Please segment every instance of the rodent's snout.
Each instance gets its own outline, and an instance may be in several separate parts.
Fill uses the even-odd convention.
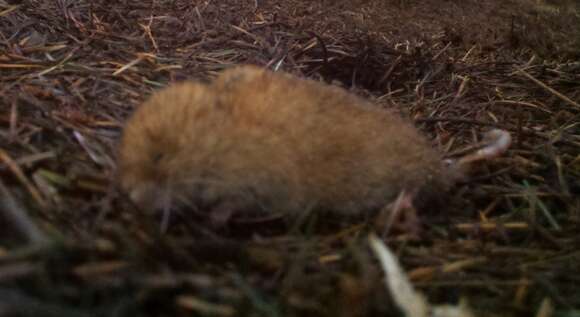
[[[147,205],[143,203],[145,199],[149,196],[146,193],[146,189],[145,191],[143,187],[138,187],[130,190],[129,189],[128,195],[131,201],[138,205],[139,207],[143,207],[143,205]]]
[[[128,195],[130,200],[134,203],[141,209],[147,212],[152,213],[159,209],[163,208],[165,203],[169,199],[167,195],[154,184],[150,183],[140,185],[129,188],[125,190]]]

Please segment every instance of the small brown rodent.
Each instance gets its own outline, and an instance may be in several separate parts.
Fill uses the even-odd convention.
[[[457,162],[449,166],[412,125],[395,114],[380,108],[341,88],[253,66],[240,66],[224,71],[209,84],[190,82],[175,84],[156,93],[135,112],[126,124],[119,150],[120,185],[136,203],[148,209],[186,204],[209,213],[226,206],[236,212],[253,211],[296,213],[307,210],[323,210],[346,214],[354,214],[380,208],[392,201],[403,189],[419,195],[423,192],[444,193],[456,180]],[[498,132],[504,143],[483,149],[494,153],[478,153],[474,159],[496,155],[509,147],[509,136]]]

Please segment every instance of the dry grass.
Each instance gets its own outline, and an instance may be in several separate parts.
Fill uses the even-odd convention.
[[[445,208],[420,215],[423,227],[419,235],[393,232],[387,237],[416,286],[434,303],[453,303],[465,297],[480,316],[529,316],[538,311],[541,301],[549,298],[559,316],[578,316],[580,309],[580,198],[580,72],[578,27],[580,20],[576,6],[520,1],[308,1],[304,0],[146,1],[0,1],[0,153],[2,242],[0,246],[0,315],[37,316],[173,316],[189,315],[246,316],[370,316],[396,313],[382,282],[380,269],[365,244],[371,220],[348,221],[313,216],[291,225],[275,220],[232,225],[228,231],[211,231],[184,217],[174,224],[167,235],[160,235],[158,222],[137,212],[114,188],[114,148],[123,122],[132,109],[156,89],[177,80],[212,76],[216,71],[235,63],[254,63],[340,84],[377,101],[379,106],[395,107],[414,119],[440,148],[455,156],[487,128],[496,126],[512,131],[516,142],[507,156],[478,168],[470,182],[461,185]]]

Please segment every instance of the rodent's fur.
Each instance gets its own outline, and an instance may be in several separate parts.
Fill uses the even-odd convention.
[[[209,84],[190,82],[174,84],[154,94],[134,112],[125,127],[118,154],[120,185],[138,203],[148,209],[166,204],[185,204],[209,210],[225,202],[237,211],[253,211],[298,213],[312,208],[346,214],[355,214],[381,208],[396,198],[400,191],[444,193],[454,181],[447,173],[441,156],[411,124],[397,115],[380,108],[341,88],[279,72],[274,72],[252,66],[239,66],[224,71]]]

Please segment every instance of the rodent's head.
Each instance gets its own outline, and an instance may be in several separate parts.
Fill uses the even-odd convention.
[[[126,124],[118,152],[118,175],[121,188],[139,206],[147,210],[156,209],[163,206],[171,197],[183,190],[183,183],[196,177],[195,162],[196,157],[194,151],[199,150],[191,126],[196,124],[196,118],[204,115],[211,102],[204,85],[193,83],[183,83],[173,85],[158,92],[136,110]]]

